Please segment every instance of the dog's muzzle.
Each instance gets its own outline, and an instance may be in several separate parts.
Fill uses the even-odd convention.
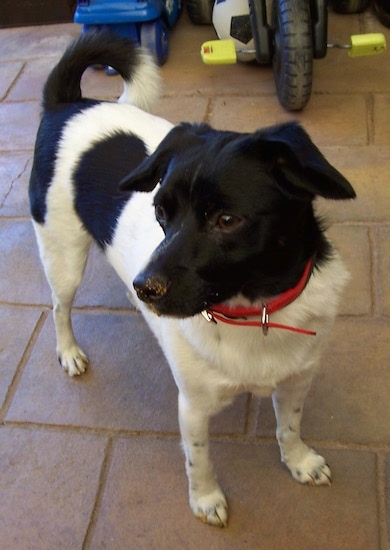
[[[165,296],[167,292],[170,285],[170,281],[162,276],[154,276],[152,277],[146,276],[141,273],[134,278],[133,284],[134,288],[140,300],[148,304],[153,304],[157,302]]]

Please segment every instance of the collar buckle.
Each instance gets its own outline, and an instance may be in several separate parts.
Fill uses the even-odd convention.
[[[207,310],[203,310],[201,313],[201,314],[208,323],[212,323],[210,322],[216,323],[216,321],[213,315]]]
[[[267,309],[267,305],[263,305],[262,309],[261,318],[261,325],[263,334],[266,335],[268,334],[269,326],[268,327],[269,319],[269,315]]]

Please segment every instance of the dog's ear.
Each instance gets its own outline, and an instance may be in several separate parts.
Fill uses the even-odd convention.
[[[201,135],[206,125],[200,125],[198,126],[187,123],[182,123],[171,130],[162,141],[153,154],[148,157],[134,170],[119,182],[119,189],[122,191],[134,191],[149,192],[153,190],[166,173],[172,160],[175,156],[200,140],[199,136]]]
[[[299,124],[292,122],[257,132],[251,136],[257,136],[259,150],[266,146],[261,156],[271,162],[272,172],[281,190],[291,198],[304,199],[311,199],[315,196],[321,196],[325,198],[338,200],[355,198],[356,194],[349,182],[332,166],[328,162]]]

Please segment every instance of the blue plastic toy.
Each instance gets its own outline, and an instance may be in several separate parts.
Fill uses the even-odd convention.
[[[148,49],[152,54],[159,65],[163,65],[167,59],[169,50],[168,37],[168,28],[175,24],[181,12],[181,0],[149,0],[145,1],[129,0],[79,0],[74,17],[74,22],[83,25],[83,30],[87,31],[101,27],[108,27],[119,35],[131,38],[134,42]]]

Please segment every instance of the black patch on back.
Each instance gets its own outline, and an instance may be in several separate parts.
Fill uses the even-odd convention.
[[[100,101],[90,100],[86,100],[79,103],[65,106],[61,105],[47,113],[44,114],[37,134],[32,169],[30,177],[29,188],[30,210],[33,218],[37,223],[44,224],[46,213],[47,208],[46,203],[46,195],[53,178],[59,144],[64,128],[68,120],[83,111],[96,105]]]
[[[82,156],[74,174],[75,198],[75,208],[86,229],[101,247],[111,243],[118,219],[131,194],[127,192],[119,191],[118,185],[121,180],[140,164],[147,154],[144,142],[136,136],[127,134],[123,132],[116,133],[96,143],[86,152]]]

